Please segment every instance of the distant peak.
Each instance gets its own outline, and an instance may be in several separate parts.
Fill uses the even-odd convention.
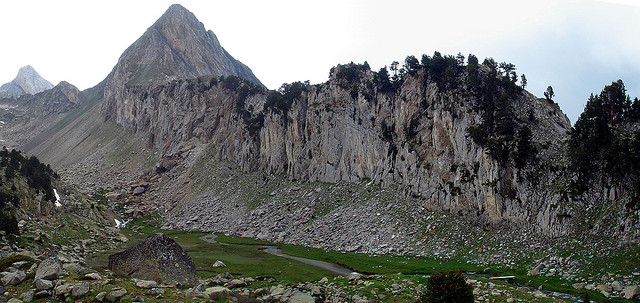
[[[21,88],[22,92],[14,93],[12,94],[16,96],[24,93],[31,94],[35,94],[42,91],[53,88],[52,84],[37,73],[35,69],[31,65],[27,65],[20,68],[18,74],[15,79],[11,83]]]
[[[168,19],[187,19],[194,20],[198,21],[194,14],[181,5],[179,4],[172,4],[158,20],[159,21],[165,20]]]
[[[26,72],[28,71],[35,72],[35,70],[31,65],[27,65],[22,67],[19,69],[19,72]]]
[[[27,65],[25,66],[20,68],[18,73],[18,77],[20,77],[20,75],[31,76],[37,75],[39,76],[37,72],[35,70],[31,65]]]
[[[167,12],[174,11],[184,11],[189,12],[186,8],[181,5],[176,3],[177,4],[173,4],[168,8]]]

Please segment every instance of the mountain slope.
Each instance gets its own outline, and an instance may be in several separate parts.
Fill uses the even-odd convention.
[[[32,66],[28,65],[21,68],[20,69],[17,76],[13,81],[3,84],[0,88],[0,97],[18,97],[25,94],[34,94],[53,88],[53,85],[48,81],[39,75]]]

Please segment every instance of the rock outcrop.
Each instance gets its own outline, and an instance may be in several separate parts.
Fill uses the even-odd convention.
[[[17,76],[13,81],[3,84],[0,88],[0,97],[18,97],[25,94],[34,94],[53,88],[52,84],[37,73],[33,67],[28,65],[21,68],[20,69]]]
[[[45,115],[49,113],[64,113],[81,103],[80,92],[75,86],[65,81],[61,81],[60,83],[50,89],[33,95],[25,95],[17,99],[15,102],[20,105],[32,111],[36,111],[41,115]]]
[[[160,283],[172,285],[179,285],[183,287],[190,287],[198,284],[198,279],[193,261],[173,239],[169,238],[162,234],[156,234],[149,237],[144,241],[122,252],[114,254],[109,256],[109,269],[115,273],[127,275],[131,277],[146,280],[152,280]]]
[[[38,267],[36,271],[34,280],[44,279],[45,280],[54,280],[60,278],[63,274],[63,270],[62,265],[60,261],[57,257],[49,257],[41,262]]]

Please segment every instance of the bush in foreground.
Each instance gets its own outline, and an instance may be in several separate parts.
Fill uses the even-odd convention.
[[[418,300],[419,303],[459,303],[474,302],[473,287],[466,283],[466,279],[460,272],[451,270],[443,270],[435,273],[429,278],[426,290],[420,297]]]

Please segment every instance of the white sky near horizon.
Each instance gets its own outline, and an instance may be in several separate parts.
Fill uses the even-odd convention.
[[[475,54],[481,61],[487,57],[516,64],[518,74],[524,73],[528,80],[528,90],[539,97],[549,84],[555,89],[555,99],[574,123],[591,93],[599,93],[604,86],[618,79],[623,79],[632,98],[640,94],[640,0],[538,0],[534,1],[504,0],[469,1],[459,0],[439,1],[327,0],[320,2],[293,0],[260,1],[246,0],[233,1],[175,0],[50,1],[40,0],[12,1],[0,0],[0,84],[12,81],[20,67],[30,64],[45,78],[55,84],[64,80],[84,89],[94,86],[107,76],[124,50],[161,16],[172,3],[179,3],[195,14],[200,21],[217,35],[223,47],[233,56],[251,68],[256,76],[270,89],[277,89],[282,83],[310,80],[312,84],[326,81],[331,67],[341,63],[368,61],[374,71],[394,61],[402,62],[407,55],[433,54],[434,50],[446,54]]]

